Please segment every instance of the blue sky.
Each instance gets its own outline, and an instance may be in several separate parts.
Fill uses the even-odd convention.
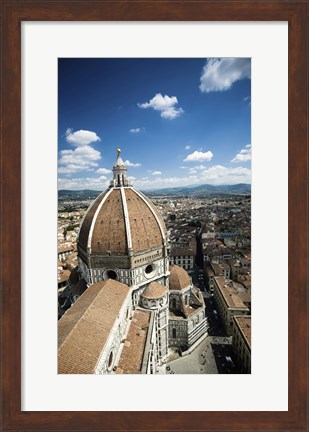
[[[139,189],[149,189],[204,184],[224,184],[251,183],[251,59],[224,58],[216,59],[82,59],[68,58],[58,60],[58,189],[87,189],[104,190],[112,177],[111,170],[116,158],[116,148],[121,147],[123,160],[127,162],[128,175],[132,178],[133,185]]]

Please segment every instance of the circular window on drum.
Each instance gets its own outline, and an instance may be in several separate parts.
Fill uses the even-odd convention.
[[[145,277],[149,279],[153,277],[154,275],[155,277],[156,272],[156,268],[154,264],[149,264],[145,267],[144,271]]]

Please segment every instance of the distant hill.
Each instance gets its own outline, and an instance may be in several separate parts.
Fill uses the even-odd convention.
[[[203,184],[205,185],[186,187],[166,188],[162,189],[146,191],[145,193],[150,196],[157,195],[183,196],[196,196],[214,194],[247,194],[245,195],[251,194],[251,184],[221,185],[215,185]]]
[[[86,190],[59,190],[58,193],[58,199],[74,199],[79,200],[79,199],[83,200],[88,199],[95,199],[102,191],[89,190],[85,189]]]
[[[152,190],[142,191],[148,196],[156,196],[160,195],[163,196],[167,195],[172,196],[197,196],[213,194],[235,194],[246,195],[251,194],[251,184],[221,185],[217,186],[206,184],[198,186],[182,187],[168,188]],[[102,191],[88,190],[81,190],[77,191],[73,190],[58,190],[58,199],[74,199],[78,200],[91,199],[95,199]]]

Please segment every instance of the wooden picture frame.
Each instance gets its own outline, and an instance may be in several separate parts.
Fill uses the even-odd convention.
[[[2,0],[2,75],[1,90],[2,96],[1,133],[1,219],[2,355],[2,431],[9,431],[86,431],[141,430],[145,431],[208,430],[232,431],[251,430],[264,431],[276,430],[303,431],[308,430],[308,308],[307,297],[308,275],[308,107],[308,45],[308,4],[306,0],[294,1],[252,1],[248,0],[188,1],[80,1],[18,1]],[[287,21],[289,26],[289,149],[288,153],[289,183],[288,189],[289,245],[289,407],[288,411],[216,412],[77,412],[37,412],[21,411],[21,270],[18,264],[21,260],[21,43],[21,21]]]

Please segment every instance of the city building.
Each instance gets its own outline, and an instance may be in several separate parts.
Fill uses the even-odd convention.
[[[207,334],[206,331],[207,324],[205,314],[205,306],[203,297],[201,291],[194,286],[191,279],[186,271],[178,266],[174,265],[170,267],[169,288],[169,346],[174,347],[179,347],[184,351],[191,347],[198,339]]]
[[[72,305],[59,321],[59,354],[58,365],[59,373],[156,373],[159,366],[166,362],[170,349],[188,350],[206,334],[205,304],[199,290],[195,288],[185,270],[174,265],[170,274],[167,232],[162,217],[151,201],[131,185],[127,176],[127,170],[117,149],[118,155],[113,170],[113,178],[108,189],[98,196],[89,208],[82,221],[77,244],[78,256],[78,266],[74,270],[74,275],[69,282],[68,294],[72,300]]]
[[[250,314],[250,310],[244,303],[238,294],[237,287],[234,286],[234,282],[231,280],[227,280],[222,276],[214,276],[214,299],[218,308],[218,312],[220,316],[225,329],[227,335],[231,336],[233,332],[233,315],[246,315]]]
[[[241,373],[251,373],[251,316],[233,316],[233,336],[232,340],[233,348]]]
[[[59,266],[58,268],[58,293],[62,292],[66,287],[67,286],[70,275],[70,271],[68,270],[59,269]]]
[[[251,275],[251,260],[247,259],[232,259],[228,261],[230,266],[231,272],[231,278],[234,280],[241,280],[241,276],[247,276]]]
[[[170,251],[169,256],[171,265],[178,265],[186,270],[190,271],[194,270],[196,253],[197,253],[197,242],[196,238],[197,232],[197,228],[190,226],[185,220],[181,220],[181,223],[176,223],[172,224],[172,229],[170,226],[169,235]]]
[[[210,290],[212,293],[214,290],[214,277],[217,276],[222,276],[226,279],[230,279],[230,268],[228,264],[224,263],[216,264],[218,263],[212,262],[204,261],[204,272],[207,283]]]
[[[72,244],[68,244],[66,245],[64,244],[58,247],[58,260],[62,261],[62,262],[66,260],[69,255],[74,252],[74,247]]]
[[[185,269],[186,270],[190,271],[194,269],[195,260],[196,252],[189,248],[185,249],[186,248],[175,247],[177,248],[171,248],[170,253],[170,264],[173,265],[177,265]]]

